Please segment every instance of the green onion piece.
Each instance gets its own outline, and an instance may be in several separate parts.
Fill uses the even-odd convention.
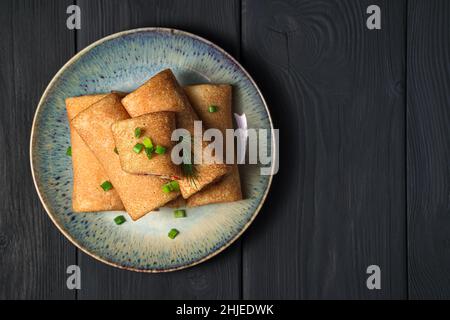
[[[175,218],[182,218],[186,217],[186,211],[181,209],[176,209],[178,210],[174,210],[174,214]]]
[[[143,141],[144,146],[147,148],[153,148],[153,144],[151,139],[148,137],[144,137],[142,143]]]
[[[153,148],[147,148],[146,146],[145,151],[146,154],[148,159],[151,159],[153,150]]]
[[[110,181],[105,181],[100,185],[103,190],[106,191],[107,191],[113,188],[113,187]]]
[[[134,134],[135,138],[139,138],[140,137],[142,132],[141,128],[137,127],[136,129],[135,127]]]
[[[180,189],[178,181],[174,180],[162,186],[162,191],[165,193],[169,193],[173,191],[179,191]]]
[[[133,147],[133,151],[138,154],[141,152],[144,147],[144,145],[140,143],[138,143]]]
[[[166,148],[162,146],[158,145],[157,144],[155,151],[155,153],[160,154],[164,154],[166,152]]]
[[[180,189],[178,181],[174,180],[169,183],[171,188],[171,191],[180,191]]]
[[[217,112],[218,108],[216,107],[218,106],[213,105],[209,106],[208,111],[211,113]]]
[[[175,238],[179,233],[180,232],[176,229],[171,229],[168,234],[168,237],[171,239],[175,239]]]
[[[117,147],[116,148],[115,146],[114,151],[117,155],[118,153],[119,155]]]
[[[116,225],[120,225],[124,223],[125,221],[126,223],[126,219],[123,215],[119,215],[121,216],[118,216],[114,218],[114,223],[115,221]]]
[[[66,155],[68,156],[72,156],[72,150],[71,146],[69,146],[66,151]]]
[[[171,184],[166,184],[162,186],[162,191],[165,193],[170,193],[172,191],[170,185]]]

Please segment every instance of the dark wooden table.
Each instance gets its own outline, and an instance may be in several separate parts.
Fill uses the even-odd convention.
[[[2,101],[0,120],[0,299],[24,298],[81,299],[101,298],[230,299],[396,298],[450,298],[450,1],[440,0],[334,0],[295,1],[257,0],[128,1],[118,0],[1,0],[0,5],[0,92]],[[268,102],[276,127],[280,129],[280,169],[262,212],[242,238],[220,255],[196,267],[168,274],[142,274],[119,270],[102,264],[82,253],[60,234],[48,218],[35,193],[29,166],[29,142],[32,118],[39,99],[50,79],[69,58],[93,41],[118,31],[147,26],[173,27],[200,35],[222,46],[243,64],[259,84]],[[66,266],[77,263],[82,269],[82,289],[71,291],[66,288]],[[81,7],[81,30],[66,29],[66,9],[73,3]],[[381,31],[366,28],[367,7],[372,4],[381,7]],[[381,268],[381,290],[368,290],[366,268],[373,263]]]

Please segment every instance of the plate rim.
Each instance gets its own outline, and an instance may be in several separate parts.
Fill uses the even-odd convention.
[[[195,266],[204,262],[214,257],[229,247],[246,231],[256,218],[265,202],[272,183],[275,168],[274,163],[276,159],[272,151],[272,164],[268,182],[263,195],[258,205],[249,220],[241,229],[238,233],[221,246],[204,257],[187,264],[171,268],[154,269],[150,268],[149,269],[124,266],[106,259],[92,252],[85,248],[66,230],[57,222],[56,218],[44,200],[38,185],[35,174],[35,170],[33,162],[33,152],[35,141],[35,130],[37,117],[43,104],[50,92],[54,84],[67,69],[87,52],[99,45],[107,41],[124,36],[136,33],[150,33],[159,32],[169,34],[177,34],[186,36],[195,39],[208,45],[219,51],[242,71],[256,90],[267,113],[271,130],[274,130],[272,118],[265,99],[261,91],[254,80],[244,67],[230,54],[222,48],[214,43],[200,36],[180,29],[159,27],[144,27],[117,32],[95,41],[78,52],[63,65],[53,77],[44,91],[39,101],[33,117],[30,139],[30,147],[29,151],[31,171],[34,185],[40,201],[50,219],[60,232],[74,245],[80,250],[89,256],[101,262],[113,267],[126,270],[143,273],[161,273],[177,271]],[[275,135],[271,134],[271,145],[276,147]]]

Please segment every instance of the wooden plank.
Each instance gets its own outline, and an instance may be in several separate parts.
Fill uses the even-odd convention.
[[[212,1],[208,0],[192,1],[159,0],[155,1],[128,1],[108,0],[102,1],[82,0],[78,2],[82,12],[82,27],[78,34],[78,50],[109,34],[128,29],[153,26],[172,27],[192,32],[205,37],[217,43],[235,56],[239,54],[239,1]],[[240,281],[241,259],[240,243],[237,243],[223,253],[209,261],[200,265],[189,269],[167,274],[142,274],[120,270],[104,265],[83,254],[79,254],[79,262],[83,275],[83,287],[77,298],[84,299],[98,298],[102,299],[117,298],[138,299],[142,298],[179,299],[225,299],[240,298]]]
[[[47,216],[36,194],[30,172],[29,161],[29,146],[30,132],[33,116],[40,97],[51,78],[74,52],[74,35],[66,27],[66,8],[72,1],[53,0],[40,2],[21,0],[0,1],[0,23],[2,30],[2,45],[0,49],[0,91],[2,95],[2,107],[0,111],[0,143],[3,151],[0,160],[0,180],[3,184],[0,191],[0,299],[74,299],[75,293],[66,289],[66,267],[74,263],[76,256],[75,248],[58,231]]]
[[[448,66],[450,53],[449,22],[450,3],[446,1],[414,1],[408,1],[407,84],[407,173],[408,213],[409,287],[410,297],[414,299],[450,299],[450,276],[447,269],[450,264],[450,160],[449,156],[450,148],[450,94],[450,70]]]
[[[280,128],[280,170],[274,181],[269,197],[255,225],[251,227],[243,242],[243,297],[251,299],[273,298],[277,299],[314,298],[405,298],[407,293],[405,214],[405,102],[403,90],[405,74],[405,1],[301,1],[243,0],[242,29],[242,60],[259,84],[268,102],[276,127]],[[382,12],[382,29],[370,31],[366,27],[366,8],[372,4],[380,5]],[[381,290],[368,290],[366,286],[366,268],[373,263],[381,267]]]

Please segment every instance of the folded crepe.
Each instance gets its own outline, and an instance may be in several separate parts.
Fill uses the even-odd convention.
[[[114,152],[115,144],[112,132],[111,127],[115,122],[128,119],[129,115],[123,107],[120,101],[121,98],[119,94],[111,93],[88,108],[77,115],[72,121],[72,125],[89,147],[103,166],[112,184],[113,189],[108,191],[117,190],[126,210],[133,220],[136,220],[153,210],[162,206],[177,197],[180,193],[174,191],[167,193],[162,192],[162,188],[168,181],[155,176],[147,175],[136,175],[125,172],[121,167],[119,156]]]
[[[226,129],[233,129],[232,118],[232,87],[228,85],[203,84],[183,87],[194,109],[207,128],[214,128],[218,129],[222,132],[224,139],[224,147],[225,145],[225,139]],[[236,164],[233,164],[231,172],[222,177],[219,181],[213,184],[209,185],[199,192],[191,196],[187,201],[187,206],[190,207],[204,205],[213,203],[230,202],[241,200],[242,196],[239,172]],[[209,112],[208,107],[212,105],[216,106],[217,112]],[[225,149],[223,153],[225,158]]]
[[[120,160],[122,169],[128,173],[137,174],[147,174],[164,176],[169,177],[181,177],[181,168],[172,162],[170,154],[174,143],[171,139],[172,132],[176,129],[175,120],[175,113],[171,112],[157,112],[150,114],[146,114],[135,118],[119,121],[112,125],[112,131]],[[162,155],[155,152],[157,148],[161,151],[164,147],[164,152]],[[152,146],[149,148],[145,148],[145,143]],[[139,137],[135,136],[137,130],[139,130]],[[137,152],[133,149],[137,146]]]
[[[199,120],[197,115],[190,104],[188,99],[184,91],[178,83],[175,77],[170,69],[166,69],[155,75],[133,92],[121,100],[125,108],[132,117],[137,117],[144,114],[162,111],[169,111],[176,112],[176,122],[177,128],[183,128],[189,131],[192,137],[194,137],[194,121]],[[208,164],[204,163],[195,165],[195,177],[189,176],[183,177],[179,182],[181,193],[184,198],[188,198],[205,187],[207,185],[218,180],[222,176],[230,171],[230,167],[224,164],[218,164],[210,163],[209,159],[204,159]]]
[[[116,190],[112,190],[106,193],[100,186],[103,182],[109,179],[104,169],[95,156],[75,130],[71,124],[70,126],[71,143],[72,153],[73,179],[72,207],[75,212],[93,212],[98,211],[121,210],[125,209]],[[107,95],[91,95],[75,97],[66,98],[66,107],[69,123],[78,114]]]
[[[157,112],[161,111],[178,112],[184,111],[185,105],[189,103],[182,89],[179,85],[174,75],[169,68],[160,72],[151,78],[137,89],[127,95],[122,99],[122,103],[127,110],[131,117],[136,117],[143,114]]]

